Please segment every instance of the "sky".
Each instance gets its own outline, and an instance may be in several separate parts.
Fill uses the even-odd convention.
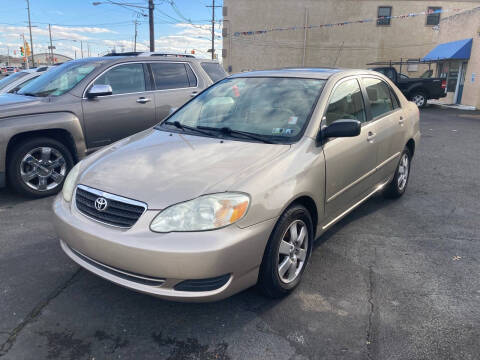
[[[149,41],[148,10],[137,7],[148,7],[148,0],[115,0],[116,3],[129,4],[135,6],[124,6],[112,4],[112,0],[96,0],[102,4],[93,6],[94,0],[30,0],[30,6],[34,53],[48,52],[49,40],[48,24],[51,24],[53,44],[56,48],[55,53],[63,54],[73,58],[80,58],[83,45],[83,57],[92,56],[103,55],[115,48],[116,52],[133,51],[134,39],[134,20],[138,21],[137,51],[149,51]],[[198,57],[211,57],[207,51],[211,46],[211,8],[205,7],[212,4],[211,0],[155,0],[155,51],[189,52],[193,49]],[[19,48],[22,44],[22,33],[29,42],[28,19],[26,0],[0,0],[0,54],[6,55],[9,47],[11,56],[15,50],[19,57]],[[221,49],[221,20],[222,10],[219,6],[216,10],[215,43],[216,53],[221,54],[217,49]],[[222,5],[222,0],[216,0],[214,5]]]

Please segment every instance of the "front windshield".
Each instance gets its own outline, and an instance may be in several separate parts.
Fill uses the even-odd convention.
[[[309,119],[317,99],[325,83],[325,80],[296,78],[268,78],[253,77],[249,78],[232,78],[226,79],[209,88],[167,119],[161,126],[177,122],[181,125],[191,127],[203,127],[219,129],[223,128],[250,133],[272,140],[283,143],[298,140]]]
[[[0,81],[0,90],[1,90],[11,84],[15,81],[27,75],[27,73],[25,72],[18,72],[16,73],[6,77],[1,80]]]
[[[47,72],[30,83],[21,89],[18,94],[30,96],[58,96],[67,92],[77,85],[82,80],[95,69],[96,64],[92,63],[87,63],[83,62],[69,62]]]

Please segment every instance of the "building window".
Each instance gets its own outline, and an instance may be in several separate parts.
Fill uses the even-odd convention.
[[[426,25],[433,26],[438,25],[440,21],[441,9],[443,8],[439,7],[428,7],[426,23]]]
[[[392,7],[386,6],[380,6],[378,8],[377,25],[382,26],[387,26],[391,24],[391,21]]]

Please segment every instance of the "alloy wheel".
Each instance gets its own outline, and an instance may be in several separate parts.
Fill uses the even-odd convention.
[[[412,99],[418,107],[423,107],[426,101],[425,96],[421,94],[416,94]]]
[[[57,149],[50,147],[38,147],[29,151],[22,159],[20,165],[20,172],[21,178],[25,185],[39,192],[51,190],[59,186],[63,181],[67,172],[67,165],[64,157]]]
[[[404,153],[401,158],[399,165],[398,171],[397,184],[399,191],[403,191],[407,183],[408,178],[409,174],[409,159],[408,154]]]
[[[290,225],[284,233],[279,247],[278,262],[278,274],[281,281],[285,283],[291,283],[298,277],[305,265],[307,255],[309,238],[308,237],[308,230],[306,224],[301,220],[296,220],[290,224]]]

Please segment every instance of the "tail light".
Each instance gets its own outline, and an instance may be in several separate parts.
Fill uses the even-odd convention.
[[[446,80],[442,80],[441,85],[442,89],[446,89],[447,85],[447,81]]]

